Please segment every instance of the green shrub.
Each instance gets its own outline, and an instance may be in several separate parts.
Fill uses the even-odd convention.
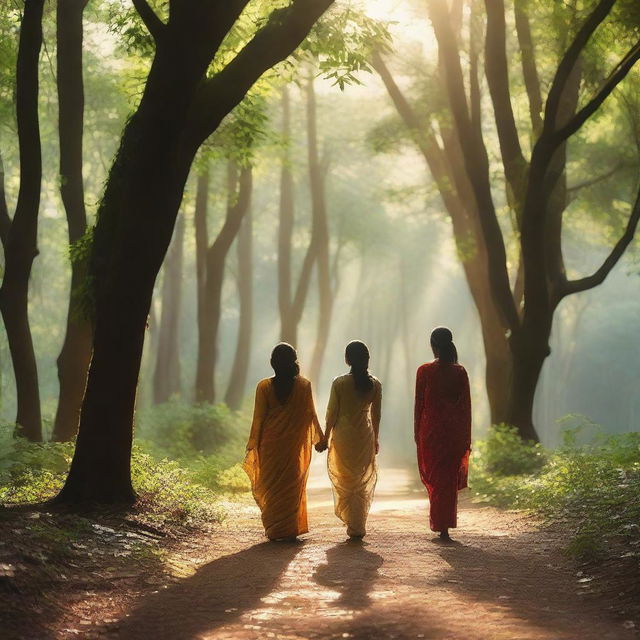
[[[73,443],[33,443],[23,438],[13,436],[14,425],[2,424],[0,428],[0,502],[10,503],[35,502],[51,499],[62,486],[73,454]]]
[[[251,419],[240,413],[231,411],[223,404],[212,405],[208,404],[191,405],[179,402],[170,402],[145,409],[137,418],[137,441],[155,456],[178,461],[180,465],[189,469],[195,482],[211,489],[234,492],[245,491],[249,488],[248,479],[239,466],[243,458]]]
[[[503,476],[509,476],[535,473],[543,467],[546,461],[545,451],[539,443],[522,441],[516,428],[503,424],[491,427],[487,440],[478,442],[475,447],[479,452],[484,468],[488,473]]]
[[[501,426],[492,430],[487,440],[476,444],[471,469],[470,487],[480,499],[501,506],[533,509],[552,521],[562,521],[573,533],[567,547],[571,553],[584,559],[602,558],[617,555],[636,560],[640,566],[640,433],[609,435],[598,432],[592,435],[588,442],[577,444],[583,427],[566,431],[563,446],[554,452],[540,454],[545,463],[542,467],[532,469],[531,459],[536,457],[540,446],[521,442],[519,447],[509,444],[511,438]],[[524,461],[525,472],[517,474],[519,460]]]
[[[217,453],[230,447],[242,450],[248,434],[248,424],[244,416],[232,411],[224,404],[202,404],[192,405],[182,402],[173,401],[159,405],[140,411],[136,419],[136,437],[146,442],[155,451],[171,459],[182,460]]]

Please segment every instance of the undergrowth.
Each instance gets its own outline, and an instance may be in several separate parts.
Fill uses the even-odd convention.
[[[555,451],[546,451],[540,445],[521,441],[514,429],[502,424],[491,429],[486,440],[474,444],[470,487],[479,500],[499,506],[534,510],[550,521],[561,522],[568,527],[571,533],[568,549],[574,556],[584,560],[604,559],[608,557],[622,557],[640,565],[640,432],[609,435],[597,433],[586,442],[579,442],[583,427],[565,431],[563,445]]]

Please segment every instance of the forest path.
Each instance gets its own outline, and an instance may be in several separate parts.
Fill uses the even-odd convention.
[[[608,617],[604,604],[582,592],[589,582],[580,583],[570,562],[561,554],[561,541],[548,531],[540,531],[535,520],[525,515],[472,504],[467,496],[462,499],[455,545],[442,545],[427,528],[428,515],[425,497],[409,490],[407,477],[399,472],[383,471],[370,517],[368,534],[362,543],[346,541],[344,529],[333,515],[331,495],[327,487],[310,487],[310,533],[296,544],[263,542],[258,511],[252,507],[241,507],[212,538],[200,542],[197,554],[174,559],[177,568],[189,561],[195,565],[191,573],[157,592],[143,597],[106,635],[110,637],[151,640],[258,639],[273,638],[285,640],[349,638],[373,640],[409,638],[479,640],[579,639],[620,640],[636,637],[633,630]]]

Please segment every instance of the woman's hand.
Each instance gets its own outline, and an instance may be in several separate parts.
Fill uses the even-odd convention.
[[[379,452],[379,441],[376,437],[375,444],[375,450],[376,456]]]
[[[315,448],[318,453],[322,453],[323,452],[328,448],[328,444],[326,438],[322,438],[320,441],[315,444]]]

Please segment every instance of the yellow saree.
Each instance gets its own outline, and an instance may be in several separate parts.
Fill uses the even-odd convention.
[[[306,497],[306,485],[313,444],[320,440],[321,433],[314,405],[310,381],[297,375],[290,395],[283,404],[277,399],[271,378],[260,381],[257,386],[253,421],[245,459],[243,467],[250,479],[254,497],[261,511],[266,536],[271,539],[295,536],[308,532]]]

